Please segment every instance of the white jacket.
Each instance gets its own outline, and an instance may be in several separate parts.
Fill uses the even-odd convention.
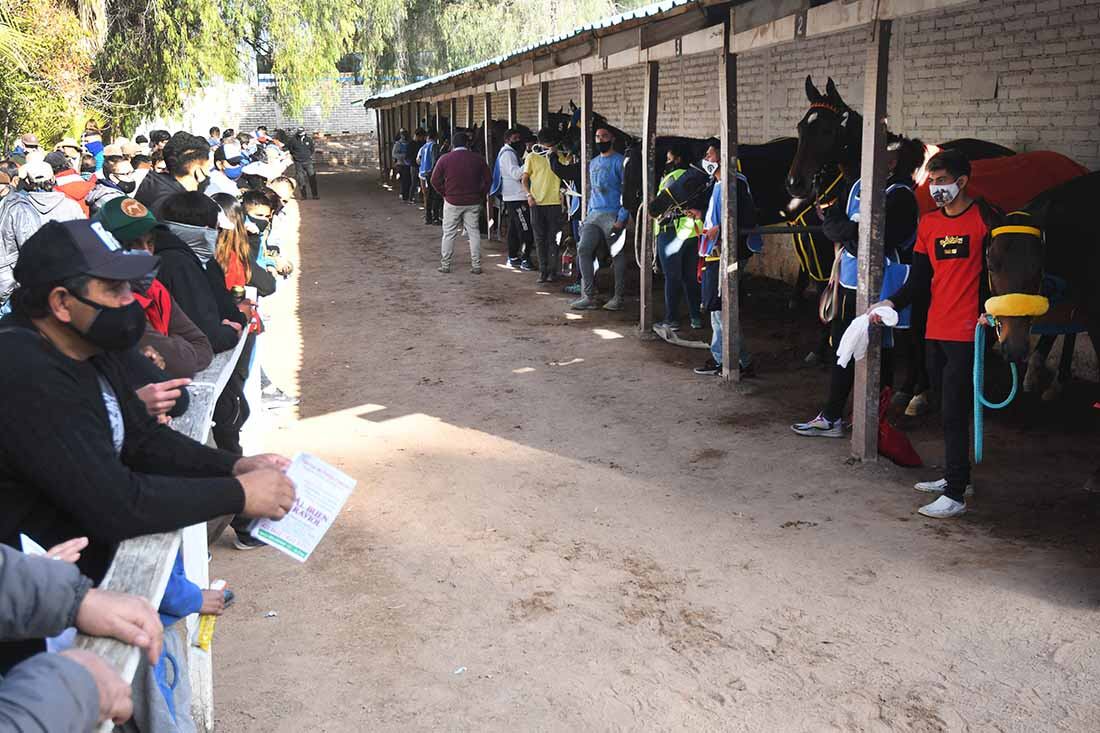
[[[523,173],[523,167],[516,152],[509,146],[505,145],[501,149],[498,155],[499,168],[502,182],[501,195],[503,201],[526,201],[527,195],[523,188],[521,181]]]

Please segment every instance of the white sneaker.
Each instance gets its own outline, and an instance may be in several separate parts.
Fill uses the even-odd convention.
[[[844,438],[844,427],[841,419],[830,421],[821,414],[818,414],[815,418],[808,422],[795,424],[790,427],[797,434],[808,437],[819,437],[840,438]]]
[[[928,493],[943,493],[947,487],[947,483],[946,479],[940,479],[935,481],[921,482],[916,483],[913,488],[919,492]],[[973,496],[974,492],[974,487],[972,483],[967,485],[964,494],[966,496]]]
[[[942,495],[933,502],[920,508],[917,512],[924,516],[932,518],[950,518],[958,516],[966,512],[966,507],[965,503],[955,501],[946,496]]]

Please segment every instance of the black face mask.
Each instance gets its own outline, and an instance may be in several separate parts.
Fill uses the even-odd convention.
[[[105,351],[122,351],[136,346],[144,333],[146,320],[144,310],[136,300],[125,306],[117,307],[109,307],[89,300],[74,293],[70,293],[77,300],[97,310],[97,314],[86,332],[81,332],[70,324],[85,340]]]
[[[250,217],[249,218],[255,225],[261,234],[266,230],[269,225],[269,221],[265,219],[261,219]]]
[[[136,181],[125,181],[117,180],[113,183],[124,193],[130,194],[135,190],[136,186]]]
[[[601,154],[605,153],[611,150],[613,145],[612,141],[596,141],[595,145],[598,152]]]

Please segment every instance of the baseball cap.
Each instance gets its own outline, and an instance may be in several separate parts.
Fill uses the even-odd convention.
[[[136,155],[143,154],[142,146],[133,142],[127,142],[122,145],[121,150],[124,157],[132,157]]]
[[[136,280],[145,276],[159,265],[159,258],[145,254],[135,255],[125,252],[113,235],[106,230],[101,222],[76,220],[63,222],[47,222],[24,243],[14,270],[15,279],[21,286],[30,287],[56,282],[80,275],[85,275],[110,280]]]
[[[32,133],[28,133],[21,136],[21,141],[24,146],[39,146],[39,141],[37,136]]]
[[[21,172],[21,178],[35,183],[42,183],[54,179],[54,175],[53,168],[43,160],[39,160],[31,162],[27,162]]]
[[[103,204],[91,221],[101,223],[103,227],[121,243],[132,241],[154,228],[165,228],[141,202],[129,197],[116,197]]]
[[[121,157],[124,155],[122,147],[116,144],[112,144],[104,147],[102,151],[104,157]]]
[[[65,138],[55,146],[55,150],[61,150],[65,148],[72,148],[78,150],[78,151],[83,149],[81,144],[77,142],[74,138]]]

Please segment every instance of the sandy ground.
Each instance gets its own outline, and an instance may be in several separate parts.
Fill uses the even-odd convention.
[[[745,311],[762,376],[736,389],[690,373],[704,354],[636,338],[636,297],[626,313],[567,317],[567,296],[535,287],[534,275],[503,269],[499,243],[489,244],[484,276],[469,275],[462,246],[454,275],[437,274],[438,232],[367,174],[324,174],[322,201],[303,202],[299,272],[270,304],[264,359],[273,377],[302,396],[298,417],[273,422],[268,448],[316,453],[358,478],[359,488],[315,556],[302,565],[271,549],[239,554],[224,537],[214,549],[213,575],[230,578],[240,601],[219,623],[215,645],[217,719],[221,731],[524,730],[950,731],[1100,730],[1096,501],[1078,489],[1096,459],[1094,415],[1021,406],[994,420],[971,512],[959,521],[935,522],[914,514],[923,497],[910,489],[913,481],[940,476],[937,467],[904,471],[889,464],[849,465],[847,441],[809,440],[790,433],[788,423],[812,416],[823,397],[823,372],[795,366],[814,338],[811,316],[789,317],[760,282]],[[933,419],[906,424],[930,465],[942,458]]]

